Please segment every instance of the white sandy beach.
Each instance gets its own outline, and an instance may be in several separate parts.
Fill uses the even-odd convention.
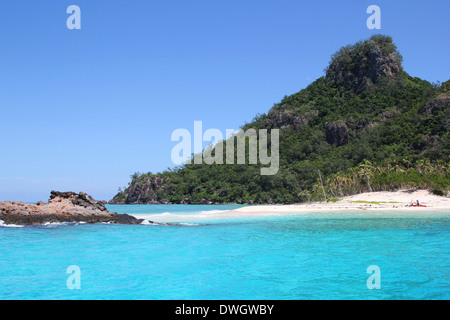
[[[450,197],[437,196],[425,190],[413,191],[408,191],[404,190],[395,192],[376,192],[359,194],[343,198],[336,202],[323,202],[287,205],[257,205],[244,207],[230,211],[227,213],[258,214],[283,213],[295,213],[329,211],[333,211],[368,210],[372,211],[376,210],[380,211],[384,210],[405,212],[410,211],[415,213],[420,212],[428,212],[437,210],[450,212]],[[425,205],[427,207],[409,207],[408,205],[412,202],[416,203],[417,199],[421,205]]]
[[[285,205],[250,205],[232,210],[206,210],[199,213],[195,212],[191,214],[179,214],[167,212],[162,214],[158,213],[152,214],[134,214],[135,218],[146,219],[145,223],[152,221],[160,223],[187,223],[187,225],[204,221],[250,217],[257,217],[275,215],[303,214],[316,213],[334,213],[363,212],[384,213],[382,212],[405,214],[403,213],[426,214],[438,213],[441,214],[450,214],[450,197],[436,196],[425,190],[418,191],[376,192],[359,194],[343,198],[335,202],[324,202],[308,203]],[[409,207],[408,205],[412,202],[418,201],[427,207]]]

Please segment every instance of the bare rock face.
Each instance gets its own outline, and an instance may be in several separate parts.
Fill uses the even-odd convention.
[[[356,93],[360,93],[372,86],[374,86],[394,80],[403,70],[401,62],[402,58],[396,47],[392,42],[392,38],[387,36],[375,35],[366,41],[357,43],[352,46],[348,46],[341,48],[338,52],[334,54],[331,62],[326,71],[327,78],[334,82],[337,86],[342,85],[347,89]]]
[[[305,112],[301,114],[296,114],[293,110],[285,109],[290,107],[287,105],[283,105],[279,106],[276,106],[269,110],[265,125],[271,128],[277,128],[282,129],[291,126],[296,130],[300,129],[304,127],[308,126],[311,120],[318,116],[319,112],[318,110],[310,110]]]
[[[26,204],[22,202],[9,202],[11,201],[0,202],[0,219],[6,224],[29,225],[39,225],[47,223],[62,222],[110,223],[129,224],[140,224],[142,220],[126,214],[120,214],[109,212],[102,201],[96,201],[90,196],[83,192],[80,193],[51,191],[50,200],[46,203],[40,201],[36,204]]]
[[[124,197],[120,198],[118,193],[113,199],[109,201],[109,204],[161,204],[168,203],[168,199],[162,199],[158,197],[158,193],[165,193],[166,187],[165,183],[168,181],[160,177],[156,176],[150,177],[144,177],[137,180],[132,183],[129,187]]]
[[[271,109],[268,113],[268,119],[273,128],[284,128],[293,123],[294,115],[292,111],[290,110],[283,110],[285,106],[280,106],[279,108],[275,107]]]
[[[425,109],[426,113],[429,114],[434,114],[441,110],[447,109],[450,108],[450,96],[443,95],[432,99],[426,104]]]
[[[334,145],[341,146],[346,144],[349,143],[349,130],[347,126],[342,120],[338,120],[331,123],[327,124],[325,128],[326,138],[327,142]]]
[[[298,129],[309,125],[309,121],[308,118],[302,115],[299,115],[295,117],[293,121],[293,125],[295,130],[299,130]]]
[[[64,199],[70,202],[75,206],[82,207],[90,210],[107,211],[107,209],[104,204],[104,202],[95,200],[89,195],[88,196],[85,192],[81,192],[78,194],[74,192],[65,192],[51,191],[49,203],[55,203],[62,202]]]

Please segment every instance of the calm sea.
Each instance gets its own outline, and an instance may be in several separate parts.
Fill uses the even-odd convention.
[[[240,206],[138,205],[109,205],[111,211],[131,214],[154,221],[175,223],[168,225],[59,224],[34,227],[0,227],[0,299],[281,299],[450,299],[450,212],[436,212],[431,214],[350,212],[346,213],[320,213],[254,216],[224,216],[223,212]],[[368,289],[367,281],[371,274],[367,272],[368,266],[378,266],[380,289]],[[78,274],[66,273],[70,265],[80,269]],[[80,284],[80,289],[69,289],[68,282]]]

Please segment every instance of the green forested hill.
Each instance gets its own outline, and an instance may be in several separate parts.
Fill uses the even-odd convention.
[[[260,176],[260,165],[224,165],[191,164],[156,174],[134,174],[128,187],[120,191],[110,203],[293,203],[341,196],[364,191],[393,190],[400,188],[427,188],[441,195],[450,188],[449,162],[450,158],[450,80],[438,85],[407,75],[401,64],[402,58],[390,37],[377,35],[365,41],[344,47],[334,54],[324,76],[320,78],[301,91],[285,98],[266,114],[257,115],[251,122],[244,125],[241,129],[280,129],[280,167],[278,173],[272,176]],[[323,182],[319,180],[319,171]]]

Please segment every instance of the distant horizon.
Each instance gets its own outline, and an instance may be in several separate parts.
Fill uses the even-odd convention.
[[[243,3],[219,1],[212,3],[203,0],[188,4],[180,1],[171,4],[136,1],[132,3],[93,3],[85,0],[36,2],[28,0],[17,3],[9,0],[2,6],[0,35],[5,48],[1,60],[3,93],[0,97],[4,122],[1,127],[0,199],[30,203],[48,199],[51,190],[80,192],[84,191],[98,200],[111,200],[120,187],[126,186],[133,172],[160,172],[176,166],[171,161],[171,150],[176,143],[171,141],[171,133],[177,128],[191,128],[194,121],[201,120],[206,128],[239,128],[259,113],[265,113],[285,96],[298,92],[323,75],[332,55],[343,46],[381,34],[391,36],[403,58],[403,68],[408,73],[431,83],[448,81],[450,45],[446,40],[450,28],[445,20],[450,4],[446,1],[431,1],[424,3],[394,3],[387,1],[346,1],[342,3],[301,3],[293,0],[277,1],[250,1]],[[381,7],[381,30],[369,30],[366,26],[366,8],[373,3]],[[70,30],[66,26],[66,8],[73,3],[81,8],[81,30]]]

